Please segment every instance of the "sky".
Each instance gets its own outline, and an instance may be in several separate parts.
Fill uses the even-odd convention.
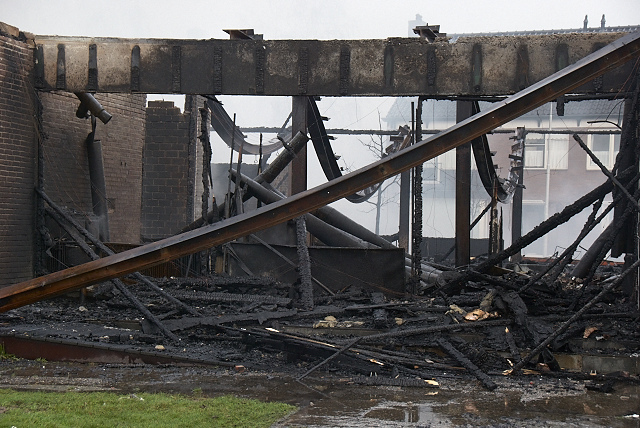
[[[112,0],[108,1],[32,0],[21,2],[14,0],[0,0],[0,20],[27,32],[43,35],[137,38],[229,39],[223,29],[252,28],[266,39],[383,39],[389,37],[407,37],[410,22],[418,13],[427,24],[440,24],[440,31],[446,33],[464,33],[581,28],[586,14],[589,20],[589,27],[598,27],[604,13],[607,26],[640,25],[640,0],[493,0],[486,2],[475,0],[422,1],[408,0],[323,0],[314,2],[287,0],[236,0],[230,1],[208,0],[171,1],[161,0]],[[347,128],[376,129],[385,127],[384,117],[394,103],[391,98],[324,98],[319,105],[321,114],[330,118],[327,128]],[[291,109],[291,100],[286,98],[232,97],[220,97],[230,115],[238,113],[238,126],[281,126]],[[347,170],[353,170],[374,160],[360,142],[369,137],[339,137],[333,144],[334,151],[341,156],[341,165]],[[367,206],[354,207],[347,202],[339,201],[334,205],[359,217],[359,221],[373,229],[371,212]],[[391,206],[382,217],[381,233],[394,233],[397,229],[397,209]],[[309,188],[325,181],[316,160],[309,156]],[[228,148],[213,137],[214,160],[229,161]],[[151,97],[172,100],[181,108],[183,102],[176,96],[159,95]],[[249,135],[249,140],[257,144],[258,135]]]
[[[496,0],[486,1],[470,0],[426,1],[404,0],[325,0],[314,2],[288,0],[250,1],[236,0],[232,1],[204,0],[176,1],[154,0],[111,0],[107,2],[60,0],[30,0],[26,2],[11,0],[0,0],[0,20],[34,34],[53,35],[149,38],[228,38],[223,29],[252,28],[269,39],[360,39],[407,36],[407,22],[420,13],[427,24],[440,24],[442,32],[454,33],[571,28],[581,27],[585,15],[589,16],[590,26],[598,26],[602,15],[606,15],[607,25],[614,26],[640,24],[640,6],[637,0],[527,0]]]

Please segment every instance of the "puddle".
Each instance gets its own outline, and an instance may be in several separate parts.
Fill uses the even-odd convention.
[[[133,365],[109,365],[23,361],[15,362],[0,361],[0,383],[2,387],[37,389],[56,391],[73,390],[110,390],[123,393],[138,392],[160,392],[214,396],[228,394],[268,401],[280,401],[296,405],[301,409],[274,427],[424,427],[489,426],[514,427],[527,426],[540,427],[581,426],[640,427],[640,419],[623,418],[627,415],[640,414],[640,385],[616,384],[612,393],[586,391],[584,382],[533,378],[497,379],[498,389],[492,392],[484,391],[474,380],[468,381],[443,377],[439,380],[441,388],[376,387],[351,384],[350,379],[332,376],[309,378],[302,384],[286,374],[255,374],[250,371],[240,373],[224,368]]]

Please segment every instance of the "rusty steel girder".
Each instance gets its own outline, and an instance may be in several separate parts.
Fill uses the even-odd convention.
[[[420,164],[492,130],[565,93],[640,55],[640,32],[619,39],[572,65],[512,96],[438,134],[354,172],[281,201],[223,221],[127,251],[0,289],[0,311],[5,311],[95,283],[120,276],[159,264],[233,240],[286,221],[321,207]]]

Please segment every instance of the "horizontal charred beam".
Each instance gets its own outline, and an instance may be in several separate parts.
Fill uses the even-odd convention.
[[[267,295],[245,294],[240,294],[217,292],[204,292],[182,291],[173,291],[173,295],[183,300],[213,302],[238,303],[252,303],[271,304],[283,306],[291,305],[291,299]]]
[[[60,86],[60,52],[64,52],[64,86],[68,92],[121,92],[291,96],[302,95],[345,96],[457,96],[461,95],[488,96],[512,94],[545,78],[557,71],[556,53],[561,46],[567,65],[573,64],[598,48],[623,37],[625,33],[567,34],[481,37],[464,37],[451,44],[445,39],[430,43],[420,38],[395,38],[371,40],[215,40],[130,39],[48,36],[35,36],[39,71],[37,83],[42,90],[54,90]],[[580,94],[617,93],[624,87],[631,66],[606,73],[601,79],[586,82],[575,91]]]

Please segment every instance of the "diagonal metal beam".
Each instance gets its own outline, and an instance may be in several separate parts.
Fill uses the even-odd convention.
[[[422,163],[492,130],[557,97],[640,55],[640,32],[620,39],[532,86],[496,104],[491,108],[459,123],[441,133],[421,141],[417,144],[356,171],[310,190],[251,212],[225,220],[221,222],[104,258],[0,289],[0,311],[5,311],[91,284],[117,277],[221,244],[275,225],[321,207]]]

